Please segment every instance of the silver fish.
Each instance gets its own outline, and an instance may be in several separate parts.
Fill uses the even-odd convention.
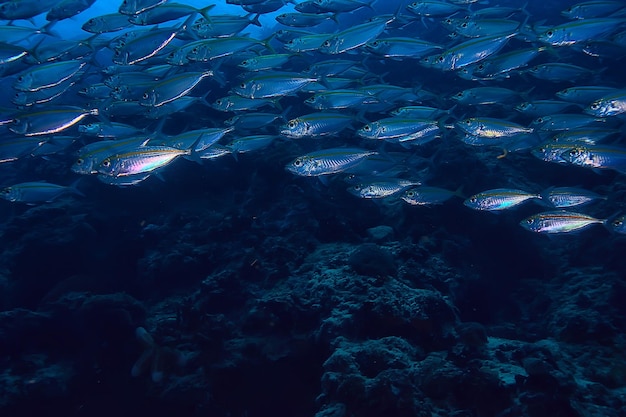
[[[367,157],[379,154],[373,151],[355,148],[332,148],[314,152],[298,157],[287,165],[286,169],[293,174],[301,176],[316,176],[333,174],[341,172],[353,167],[364,161]]]
[[[538,233],[556,234],[557,233],[569,233],[579,231],[595,224],[606,224],[607,219],[598,219],[582,213],[578,213],[561,210],[541,213],[531,216],[521,221],[520,225],[527,230]]]

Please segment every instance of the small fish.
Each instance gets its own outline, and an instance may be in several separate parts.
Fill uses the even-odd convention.
[[[421,182],[395,178],[390,179],[378,179],[374,181],[366,183],[360,183],[348,188],[348,192],[360,198],[371,199],[386,198],[402,192],[408,188],[421,185]]]
[[[452,191],[438,187],[422,186],[412,188],[405,191],[400,198],[407,203],[411,205],[428,206],[442,204],[455,196],[462,197],[459,191]]]
[[[330,19],[335,19],[334,14],[326,13],[327,14],[307,13],[284,13],[275,17],[276,21],[286,26],[295,27],[310,27],[318,25]]]
[[[542,199],[544,201],[556,208],[565,208],[589,204],[600,199],[606,200],[607,197],[584,189],[573,187],[551,187],[541,193]]]
[[[530,134],[534,132],[533,127],[525,127],[519,124],[500,119],[481,117],[475,117],[462,120],[456,123],[455,126],[467,134],[475,137],[496,138],[512,137],[513,136],[525,134]]]
[[[48,88],[55,87],[77,75],[87,63],[77,60],[71,60],[69,61],[53,62],[38,65],[32,68],[26,70],[19,75],[13,85],[14,88],[20,91],[33,92]]]
[[[279,68],[284,64],[288,62],[294,55],[292,54],[283,53],[281,54],[273,54],[263,55],[246,59],[239,63],[238,67],[248,71],[259,71],[272,69]]]
[[[555,93],[557,97],[563,100],[586,105],[607,95],[618,92],[618,89],[614,87],[602,86],[578,86],[566,88]]]
[[[537,65],[527,70],[526,73],[530,74],[536,78],[543,80],[557,82],[579,80],[593,75],[594,70],[567,63],[555,62],[547,63]]]
[[[281,135],[291,138],[297,139],[306,137],[313,138],[317,138],[336,134],[349,126],[353,120],[353,116],[348,114],[328,112],[317,112],[295,118],[288,121],[285,125],[281,126],[280,131]]]
[[[518,33],[509,33],[511,34],[496,35],[481,37],[470,40],[454,46],[439,55],[424,58],[421,62],[431,67],[447,71],[456,70],[483,60],[492,55],[498,52],[505,46],[509,39],[513,38]]]
[[[128,16],[117,13],[112,13],[94,17],[86,21],[82,26],[82,30],[92,33],[97,34],[115,32],[131,27],[133,25],[129,21]]]
[[[620,234],[626,234],[626,215],[621,215],[608,222],[607,226],[609,230]]]
[[[562,114],[556,114],[541,116],[531,122],[530,127],[540,131],[557,131],[577,129],[606,123],[606,119],[584,114],[573,114],[566,113]]]
[[[515,110],[526,115],[534,117],[539,117],[559,113],[572,108],[577,107],[577,104],[572,102],[557,100],[533,100],[526,102],[520,103],[514,107]]]
[[[299,157],[286,165],[286,170],[296,175],[303,176],[316,176],[334,174],[344,171],[357,165],[370,156],[379,154],[375,151],[355,148],[333,148],[313,152]]]
[[[601,169],[608,169],[615,170],[622,173],[626,173],[626,148],[617,146],[603,145],[583,145],[570,148],[561,154],[561,158],[574,165],[588,168]]]
[[[72,194],[84,196],[74,185],[70,186],[65,186],[44,182],[25,182],[10,186],[0,190],[0,197],[12,202],[20,202],[28,204],[33,204],[46,202],[50,202],[63,195]]]
[[[253,135],[241,137],[234,139],[224,146],[232,153],[235,154],[242,153],[246,153],[258,150],[265,148],[271,144],[279,136],[275,135]]]
[[[139,13],[134,13],[129,16],[128,19],[132,24],[139,25],[153,25],[167,22],[188,16],[195,13],[200,14],[206,18],[208,18],[207,14],[216,4],[211,4],[201,9],[198,9],[189,5],[178,3],[166,3]]]
[[[96,0],[61,0],[54,6],[50,9],[46,15],[46,20],[53,22],[62,20],[70,18],[88,9],[94,4]]]
[[[318,110],[323,110],[353,108],[359,108],[368,104],[379,103],[378,99],[366,92],[352,89],[336,89],[334,90],[322,91],[307,99],[303,103]]]
[[[160,5],[165,3],[169,0],[123,0],[118,10],[119,13],[123,15],[128,15],[130,16],[140,14],[155,8]]]
[[[625,7],[623,2],[619,1],[603,0],[597,0],[593,1],[588,1],[575,4],[562,11],[560,14],[570,19],[586,19],[607,16]]]
[[[464,201],[464,205],[475,210],[488,211],[494,211],[505,210],[534,199],[540,200],[542,198],[540,194],[530,193],[519,189],[502,188],[489,190],[473,195]]]
[[[214,72],[210,70],[202,72],[187,72],[181,73],[157,82],[143,93],[142,98],[138,101],[141,105],[149,107],[158,107],[176,100],[190,93],[204,78],[213,76]]]
[[[589,19],[584,19],[573,21],[553,27],[541,33],[537,36],[538,40],[553,46],[568,46],[583,42],[588,40],[601,38],[611,33],[626,22],[624,19],[610,18],[593,18]]]
[[[241,84],[232,90],[237,94],[250,99],[279,97],[291,94],[302,88],[307,84],[319,79],[294,73],[274,72],[267,73],[254,76],[240,83]]]
[[[143,131],[134,126],[117,122],[95,122],[93,123],[78,125],[78,132],[82,133],[88,136],[103,138],[122,138],[140,134]]]
[[[422,0],[410,3],[407,7],[409,11],[419,16],[430,17],[445,16],[449,16],[457,12],[467,10],[461,6],[439,0]]]
[[[586,113],[598,117],[602,117],[613,116],[625,113],[626,111],[626,90],[622,90],[610,94],[592,102],[584,111]]]
[[[177,158],[184,155],[190,155],[192,151],[160,146],[143,146],[132,150],[109,156],[100,162],[96,169],[97,172],[106,176],[117,177],[131,176],[150,173],[160,168],[167,166]]]
[[[57,107],[50,107],[43,110],[18,114],[9,128],[12,132],[26,136],[35,136],[52,134],[60,132],[71,127],[90,115],[99,115],[98,109],[83,109],[78,107],[68,106],[59,106]]]
[[[388,21],[373,20],[373,21],[353,26],[329,37],[328,39],[324,41],[319,49],[320,52],[330,54],[340,54],[354,49],[364,45],[368,42],[377,37],[384,31]]]
[[[554,234],[563,233],[569,233],[582,230],[592,225],[597,224],[606,225],[607,219],[598,219],[582,213],[571,212],[563,210],[558,211],[553,211],[540,213],[529,217],[521,221],[520,225],[527,230],[538,233]]]
[[[443,48],[442,46],[424,40],[408,37],[391,37],[387,38],[380,38],[366,43],[365,48],[374,55],[386,58],[399,59],[408,58],[419,59],[430,53]]]

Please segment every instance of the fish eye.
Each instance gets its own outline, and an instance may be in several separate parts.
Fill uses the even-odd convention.
[[[448,24],[452,24],[452,19],[449,18],[445,20],[445,23]]]
[[[106,160],[102,161],[102,166],[106,168],[110,167],[111,163],[109,159],[104,159]]]
[[[360,191],[362,189],[361,185],[355,185],[354,188],[355,191]]]
[[[440,62],[443,62],[444,61],[444,57],[442,56],[440,56],[436,59]]]
[[[470,119],[466,119],[465,122],[465,124],[470,125],[471,125],[472,121]]]
[[[18,82],[20,82],[24,80],[24,77],[23,76],[19,76],[17,79]]]
[[[476,197],[473,197],[468,200],[472,203],[476,203],[478,201]]]
[[[325,41],[324,42],[322,46],[324,47],[328,47],[330,46],[330,42],[327,40]]]
[[[411,197],[415,196],[415,192],[413,191],[407,191],[406,194],[407,197]]]
[[[195,54],[197,54],[199,52],[199,48],[198,47],[194,47],[190,52],[190,53]]]
[[[246,87],[245,83],[241,83],[240,86],[240,88],[244,89]]]
[[[298,167],[303,165],[303,162],[301,158],[297,158],[293,163],[294,166]]]
[[[462,23],[464,24],[461,24],[462,29],[463,28],[467,28],[468,24],[466,23]]]
[[[477,68],[480,70],[483,70],[484,68],[484,64],[479,64]]]
[[[537,123],[543,123],[544,121],[545,120],[541,117],[538,118],[534,121]]]
[[[214,102],[218,105],[221,105],[222,104],[222,100],[220,99],[218,99]]]
[[[288,124],[289,128],[295,128],[297,124],[296,122],[292,120],[293,121],[289,121]]]
[[[249,64],[248,61],[249,60],[245,60],[241,62],[241,65],[248,65]]]
[[[81,158],[80,158],[76,160],[76,164],[78,165],[82,165],[84,162],[85,161]]]
[[[590,107],[592,110],[596,110],[600,107],[599,103],[595,102],[591,104]]]
[[[457,97],[462,97],[463,96],[463,92],[459,92],[458,94],[457,92]]]
[[[532,218],[528,218],[527,220],[526,218],[526,223],[530,225],[533,224],[534,220]]]
[[[546,34],[548,37],[552,37],[553,35],[553,31],[550,30],[546,32]]]
[[[371,130],[371,126],[369,125],[365,125],[364,127],[363,125],[363,130],[365,131],[369,131]]]
[[[546,152],[546,148],[545,147],[541,147],[540,149],[539,147],[539,152],[544,153]]]
[[[147,99],[149,98],[149,94],[146,92],[144,92],[143,97],[142,95],[143,99]]]

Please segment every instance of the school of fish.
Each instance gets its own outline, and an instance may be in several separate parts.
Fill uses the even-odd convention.
[[[0,0],[0,78],[5,94],[0,103],[0,165],[7,166],[29,158],[46,165],[49,155],[62,156],[78,181],[68,186],[35,180],[1,186],[0,196],[8,201],[39,205],[64,195],[86,198],[76,185],[81,178],[92,177],[112,186],[133,187],[172,168],[182,159],[204,164],[246,153],[263,153],[266,149],[292,140],[310,151],[292,156],[284,175],[311,177],[310,181],[344,181],[346,191],[357,198],[431,207],[461,196],[468,209],[501,212],[529,202],[537,203],[538,213],[520,221],[520,226],[535,233],[571,233],[599,224],[616,233],[626,233],[626,214],[599,218],[584,213],[585,205],[605,203],[611,197],[565,182],[537,190],[518,189],[506,180],[465,198],[461,192],[438,187],[428,168],[463,148],[481,163],[495,164],[526,157],[588,171],[590,175],[613,175],[616,180],[626,173],[625,117],[626,113],[626,77],[618,67],[626,56],[626,5],[620,0],[596,0],[574,3],[552,15],[533,16],[521,2],[458,0],[391,1],[375,0],[225,0],[241,8],[240,14],[217,14],[211,2],[200,8],[168,0],[123,0],[117,12],[86,19],[80,40],[61,39],[54,26],[89,9],[96,0]],[[178,134],[164,134],[164,127],[178,126]],[[47,23],[36,27],[31,23],[43,14]],[[393,5],[392,13],[381,12],[381,4]],[[269,25],[259,18],[273,16]]]

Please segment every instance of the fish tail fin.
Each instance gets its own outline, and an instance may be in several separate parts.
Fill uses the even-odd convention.
[[[256,26],[261,27],[262,25],[260,21],[259,20],[260,14],[258,13],[256,13],[250,22],[252,24]]]
[[[209,17],[208,12],[216,6],[216,4],[211,4],[207,6],[198,10],[198,13],[208,21],[210,20],[210,15]]]
[[[67,188],[70,193],[83,197],[85,197],[84,193],[78,189],[78,184],[86,177],[82,176],[81,176],[71,183]]]

